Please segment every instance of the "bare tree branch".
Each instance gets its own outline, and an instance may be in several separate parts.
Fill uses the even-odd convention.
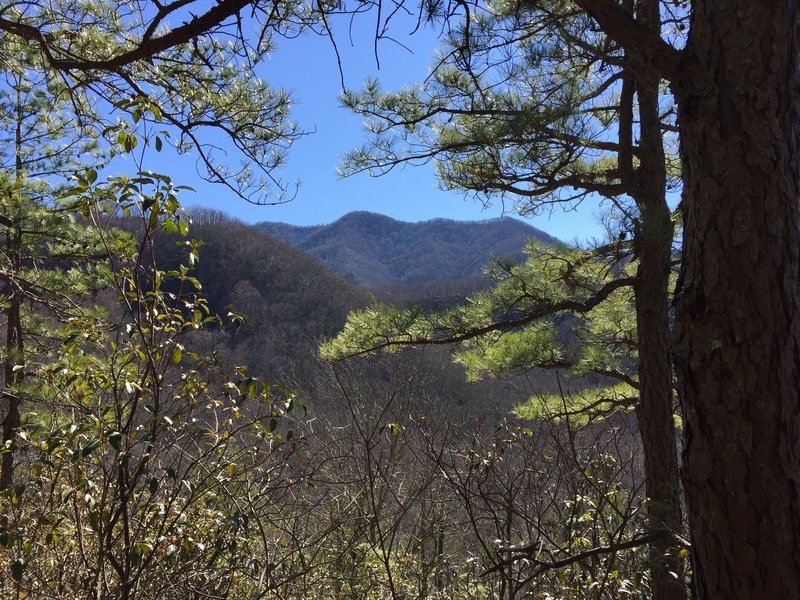
[[[562,568],[598,555],[618,552],[622,550],[630,549],[648,545],[655,541],[665,538],[677,539],[681,545],[688,546],[688,542],[670,530],[653,530],[638,537],[622,542],[599,546],[583,552],[569,556],[559,560],[545,561],[535,558],[540,545],[536,543],[521,547],[512,546],[498,549],[502,552],[507,552],[511,554],[496,564],[484,573],[488,575],[520,560],[527,560],[539,567],[537,574],[548,570]]]

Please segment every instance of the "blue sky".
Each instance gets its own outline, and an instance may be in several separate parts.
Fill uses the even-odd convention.
[[[294,100],[292,112],[301,129],[315,132],[293,143],[286,166],[279,175],[285,181],[299,180],[301,184],[295,199],[287,204],[276,206],[256,206],[246,203],[222,187],[198,183],[192,158],[182,157],[169,166],[174,179],[194,187],[198,192],[182,199],[186,204],[214,207],[248,222],[281,221],[299,225],[328,223],[353,210],[368,210],[406,221],[416,221],[442,217],[463,220],[478,220],[499,217],[505,213],[502,204],[486,208],[478,201],[459,193],[438,190],[432,165],[405,168],[376,179],[362,173],[342,180],[336,172],[343,154],[364,141],[362,118],[339,106],[341,79],[331,41],[322,36],[306,35],[294,40],[277,40],[278,48],[261,67],[260,76],[272,85],[290,90]],[[408,37],[414,26],[413,20],[397,25],[393,34],[414,52],[387,41],[381,42],[379,48],[380,70],[377,65],[373,47],[370,16],[365,14],[352,30],[353,42],[351,46],[346,23],[340,21],[336,37],[343,64],[345,85],[356,90],[367,77],[378,77],[384,89],[392,89],[422,81],[426,76],[437,46],[435,31],[427,29]],[[565,241],[601,236],[603,232],[595,217],[596,208],[591,201],[577,211],[566,213],[560,210],[524,220]]]

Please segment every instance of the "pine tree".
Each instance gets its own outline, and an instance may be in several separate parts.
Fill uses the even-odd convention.
[[[630,233],[638,268],[634,284],[640,386],[639,424],[643,439],[652,526],[680,532],[682,526],[670,355],[668,282],[674,228],[667,200],[668,189],[678,187],[676,160],[665,152],[665,131],[673,130],[674,110],[670,97],[662,93],[660,73],[638,57],[597,32],[590,17],[568,2],[534,2],[467,9],[463,25],[452,28],[440,61],[424,85],[394,93],[383,93],[374,81],[362,93],[345,93],[344,102],[368,118],[373,137],[367,145],[350,155],[345,167],[349,172],[368,171],[376,175],[402,164],[436,160],[442,187],[474,192],[487,201],[511,199],[518,213],[533,213],[559,205],[569,208],[579,203],[602,199],[618,219],[613,234]],[[668,563],[654,564],[652,574],[656,598],[682,598],[686,592],[671,573],[681,573],[676,548],[664,541],[654,554],[668,555]],[[659,34],[662,28],[659,1],[622,2],[620,9],[640,28]],[[679,8],[670,20],[681,22],[682,15]]]
[[[4,414],[2,436],[4,450],[0,464],[0,487],[7,489],[13,484],[14,449],[16,433],[21,424],[21,398],[27,370],[27,358],[32,351],[46,356],[55,332],[52,322],[62,320],[79,311],[76,301],[100,284],[102,270],[95,262],[101,250],[97,236],[76,217],[75,207],[61,200],[60,191],[74,172],[80,170],[92,173],[99,160],[97,134],[88,124],[93,118],[83,98],[67,89],[63,82],[37,71],[35,52],[12,40],[7,48],[15,58],[6,60],[0,85],[0,217],[2,248],[0,252],[0,280],[3,284],[1,309],[5,338],[2,354]],[[76,114],[76,104],[87,108],[85,114]]]

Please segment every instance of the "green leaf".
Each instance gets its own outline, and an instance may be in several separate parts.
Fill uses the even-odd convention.
[[[12,489],[11,502],[13,506],[17,507],[21,505],[24,492],[25,492],[26,486],[25,484],[16,484]]]
[[[59,543],[62,539],[63,533],[58,529],[54,527],[45,537],[45,543],[51,543],[55,544]]]
[[[143,556],[150,554],[153,550],[153,546],[150,542],[144,541],[137,541],[132,544],[130,554],[133,562],[138,564]]]
[[[395,422],[391,423],[386,424],[389,428],[392,436],[396,436],[402,433],[403,431],[403,427],[398,423],[393,423]]]
[[[82,447],[81,452],[81,456],[85,458],[91,454],[95,450],[99,447],[101,443],[100,439],[95,438],[89,441]]]
[[[122,434],[118,431],[114,431],[108,435],[108,440],[110,444],[115,450],[120,451],[121,447]]]
[[[26,566],[26,562],[23,558],[19,558],[12,563],[10,567],[10,571],[12,579],[16,582],[20,583],[22,579],[24,570]]]
[[[11,533],[6,529],[2,529],[0,532],[0,547],[8,548],[12,546],[13,541],[13,537]]]

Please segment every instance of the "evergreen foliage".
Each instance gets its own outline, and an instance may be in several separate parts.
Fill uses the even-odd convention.
[[[418,307],[402,309],[377,303],[368,309],[351,313],[341,334],[321,346],[321,355],[327,359],[339,359],[383,349],[394,351],[405,346],[432,344],[459,344],[456,360],[463,365],[470,380],[524,373],[532,369],[559,370],[579,376],[594,375],[615,383],[590,391],[582,390],[565,398],[561,395],[532,398],[520,414],[537,418],[576,416],[595,419],[619,409],[631,410],[637,402],[636,335],[632,288],[637,265],[628,259],[624,244],[616,246],[617,261],[609,261],[605,257],[612,248],[604,248],[599,257],[593,252],[545,245],[531,240],[526,249],[529,258],[523,263],[496,262],[486,270],[495,283],[490,290],[469,296],[465,304],[443,312],[427,314]]]
[[[286,3],[275,9],[255,6],[246,19],[248,29],[255,26],[260,33],[255,41],[243,34],[243,17],[230,2],[214,7],[195,7],[192,1],[163,5],[158,2],[129,5],[107,2],[77,4],[69,2],[34,3],[6,8],[0,20],[0,40],[3,46],[2,69],[5,77],[20,77],[19,56],[25,58],[24,78],[37,84],[37,101],[48,108],[40,118],[66,122],[90,133],[89,140],[101,135],[124,152],[134,149],[139,140],[157,149],[167,146],[198,157],[198,174],[256,202],[279,202],[290,189],[272,173],[282,164],[286,148],[301,134],[288,115],[289,95],[283,90],[271,88],[257,77],[255,67],[273,48],[273,36],[294,35],[310,17],[303,7]],[[25,131],[26,142],[47,145],[85,143],[78,131],[59,138],[38,125],[35,131]],[[244,160],[239,167],[218,160],[213,150],[221,144]],[[120,111],[129,116],[124,129],[118,129]]]
[[[386,94],[374,80],[361,91],[343,93],[343,103],[367,118],[370,140],[349,155],[344,172],[382,174],[399,165],[436,161],[442,188],[464,190],[488,201],[499,198],[512,203],[520,214],[537,213],[554,206],[570,208],[581,202],[597,200],[608,210],[606,221],[610,239],[630,237],[638,271],[632,281],[635,299],[640,422],[653,529],[666,524],[677,533],[683,529],[669,344],[668,284],[674,228],[667,200],[667,190],[679,188],[677,161],[668,155],[675,152],[675,102],[661,89],[661,73],[630,48],[593,26],[598,15],[584,7],[595,2],[542,1],[460,5],[464,19],[449,28],[436,66],[423,84]],[[632,0],[614,6],[613,13],[624,18],[627,29],[658,38],[664,28],[662,10],[679,24],[686,14],[657,0]],[[667,558],[667,568],[650,565],[655,599],[683,600],[686,596],[682,561],[677,558],[678,548],[662,540],[652,551]],[[515,355],[532,359],[546,340],[527,331],[531,351],[523,351],[518,334],[504,342],[512,366]],[[445,329],[462,327],[457,323],[443,323]],[[610,406],[614,404],[589,402],[590,406]],[[473,296],[479,314],[481,300]]]

